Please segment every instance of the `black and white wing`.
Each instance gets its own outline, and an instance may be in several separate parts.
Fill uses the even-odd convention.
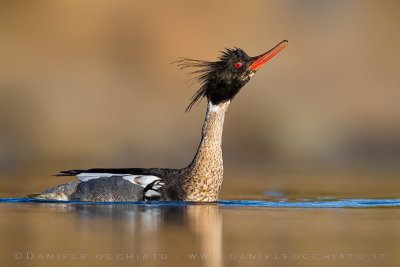
[[[162,190],[165,184],[163,178],[171,170],[167,169],[162,169],[154,168],[150,169],[132,168],[126,168],[122,169],[99,169],[77,170],[62,171],[54,176],[77,176],[81,183],[80,187],[86,186],[93,189],[86,189],[87,194],[91,193],[87,191],[98,191],[99,188],[105,187],[111,187],[106,184],[116,187],[120,185],[133,190],[134,192],[141,191],[142,197],[140,200],[160,200],[162,197]],[[117,180],[121,180],[130,182],[130,187],[126,183],[124,184],[116,184]],[[118,194],[118,192],[114,192],[114,194]]]

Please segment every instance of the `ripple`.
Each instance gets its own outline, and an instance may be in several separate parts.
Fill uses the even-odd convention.
[[[400,206],[400,199],[349,199],[318,198],[314,199],[300,199],[296,201],[281,200],[275,201],[244,200],[220,200],[215,203],[206,203],[207,204],[219,205],[223,207],[255,207],[290,208],[361,208],[384,207],[396,207]],[[82,202],[66,201],[46,200],[42,200],[26,198],[0,198],[0,203],[52,203],[73,204],[77,205],[96,204],[106,205],[125,204],[151,206],[181,206],[200,205],[204,205],[205,203],[193,202],[165,201],[149,201],[127,202]]]

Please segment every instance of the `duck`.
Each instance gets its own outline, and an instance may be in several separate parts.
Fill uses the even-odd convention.
[[[175,62],[180,69],[191,68],[191,72],[200,84],[198,91],[193,96],[185,111],[190,111],[194,105],[203,98],[207,99],[207,109],[201,135],[201,140],[196,153],[193,159],[188,166],[181,169],[159,168],[102,168],[78,169],[62,171],[54,176],[75,176],[79,179],[49,189],[38,194],[33,194],[26,196],[29,198],[46,200],[108,202],[155,201],[175,201],[214,202],[218,200],[223,180],[223,174],[222,135],[225,115],[233,99],[263,65],[288,45],[288,41],[284,40],[266,52],[254,57],[250,57],[239,47],[227,48],[222,51],[217,61],[210,61],[182,58]]]

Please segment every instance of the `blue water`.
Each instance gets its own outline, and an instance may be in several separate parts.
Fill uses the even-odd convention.
[[[385,207],[400,207],[400,198],[396,199],[346,199],[318,198],[316,199],[302,199],[294,201],[283,200],[271,201],[247,200],[220,200],[215,203],[215,205],[219,205],[223,207],[265,207],[280,208],[284,207],[291,208],[362,208]],[[106,204],[110,205],[117,204],[130,204],[148,206],[179,206],[198,205],[202,205],[202,203],[190,202],[164,201],[149,201],[127,202],[81,202],[65,201],[43,200],[24,198],[0,198],[0,203],[52,203],[75,204],[81,205],[90,204]]]

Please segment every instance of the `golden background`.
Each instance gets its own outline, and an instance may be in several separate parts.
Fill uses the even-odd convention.
[[[290,186],[298,187],[301,179],[308,186],[315,185],[309,173],[326,172],[323,180],[328,181],[332,174],[343,170],[363,176],[391,177],[398,171],[400,164],[400,74],[400,20],[396,1],[147,1],[0,1],[0,172],[2,192],[18,194],[41,190],[65,180],[50,177],[59,170],[98,167],[184,167],[190,162],[198,145],[206,105],[204,100],[189,113],[183,113],[198,85],[188,86],[189,76],[171,63],[181,57],[209,60],[217,60],[218,52],[226,47],[239,46],[252,57],[268,50],[283,39],[289,39],[289,46],[261,69],[253,80],[242,89],[228,111],[224,133],[225,184],[227,188],[246,179],[265,182],[266,186],[283,190]],[[283,174],[295,177],[286,184],[278,176]]]

